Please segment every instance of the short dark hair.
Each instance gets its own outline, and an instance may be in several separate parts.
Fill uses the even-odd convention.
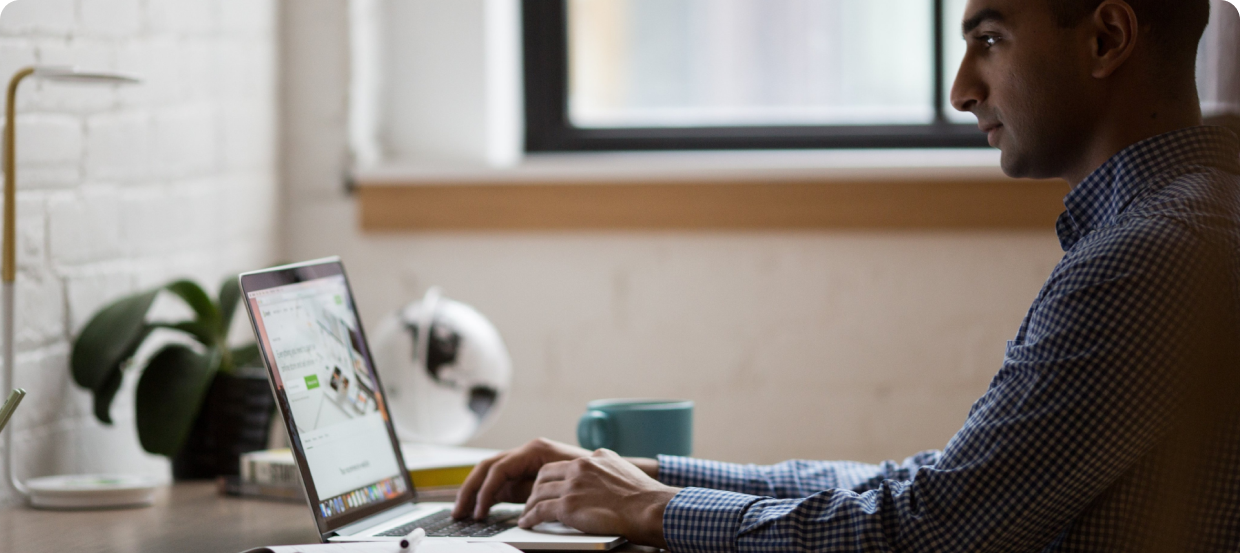
[[[1151,40],[1160,46],[1168,61],[1176,63],[1187,63],[1196,56],[1197,48],[1210,17],[1210,0],[1123,0],[1133,8],[1141,27],[1149,27]],[[1103,0],[1046,0],[1061,27],[1074,27],[1096,10]]]

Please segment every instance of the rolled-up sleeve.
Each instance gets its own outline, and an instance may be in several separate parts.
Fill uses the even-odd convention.
[[[773,465],[738,464],[666,455],[659,456],[659,480],[667,485],[684,488],[691,487],[714,489],[775,498],[801,498],[829,489],[843,489],[861,492],[873,489],[886,480],[909,480],[918,468],[936,463],[942,452],[932,450],[922,452],[899,463],[888,461],[878,464],[869,464],[847,461],[826,461],[792,460]]]
[[[756,496],[728,491],[689,487],[679,492],[665,510],[663,520],[664,536],[670,551],[736,552],[736,538],[739,533],[742,518],[751,505],[763,499]]]

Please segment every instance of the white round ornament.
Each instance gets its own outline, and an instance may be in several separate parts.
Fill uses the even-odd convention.
[[[444,297],[438,288],[432,288],[422,300],[411,303],[383,321],[377,328],[374,357],[389,398],[389,407],[401,441],[460,446],[493,422],[507,395],[511,381],[511,360],[499,332],[491,322],[470,306]]]

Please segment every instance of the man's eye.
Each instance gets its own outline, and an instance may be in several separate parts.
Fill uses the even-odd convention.
[[[979,41],[987,47],[992,47],[999,41],[999,37],[992,35],[982,35],[978,37]]]

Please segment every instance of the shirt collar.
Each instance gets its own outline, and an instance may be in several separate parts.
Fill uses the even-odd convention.
[[[1179,130],[1150,138],[1129,146],[1111,158],[1071,191],[1064,199],[1066,210],[1059,218],[1056,228],[1063,249],[1067,251],[1086,234],[1096,228],[1113,224],[1134,198],[1159,183],[1158,177],[1184,166],[1211,166],[1236,167],[1240,162],[1240,142],[1231,131],[1221,127],[1199,126]]]

